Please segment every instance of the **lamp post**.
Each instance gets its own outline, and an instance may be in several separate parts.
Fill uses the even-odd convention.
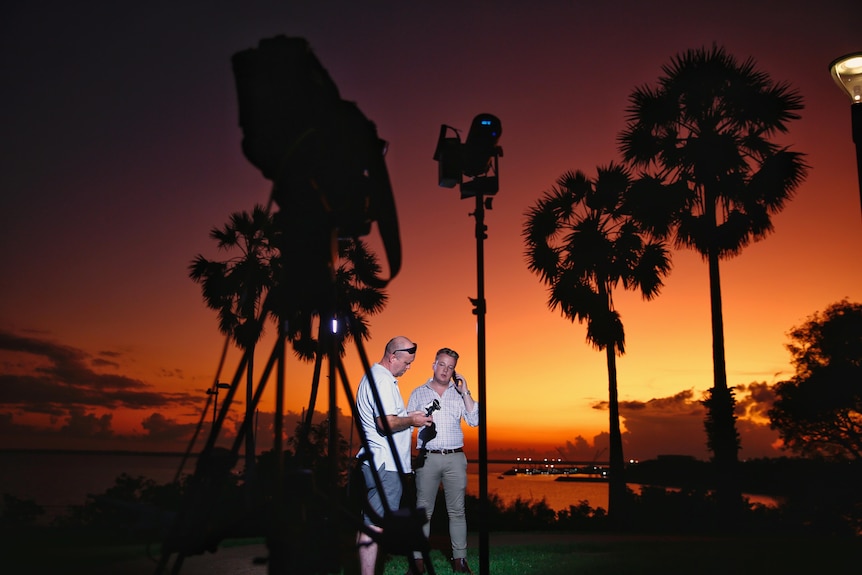
[[[851,98],[851,110],[852,138],[856,146],[857,170],[857,175],[859,182],[860,204],[862,204],[862,52],[855,52],[836,59],[830,65],[830,72],[837,85]]]
[[[213,409],[213,429],[215,429],[217,418],[217,409],[219,389],[229,389],[231,384],[223,383],[216,383],[212,389],[207,389],[206,394],[214,396]]]

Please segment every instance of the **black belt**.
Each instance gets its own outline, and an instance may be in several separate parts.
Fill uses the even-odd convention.
[[[459,448],[452,449],[432,450],[426,450],[427,453],[438,454],[449,454],[463,452],[463,448],[459,446]]]

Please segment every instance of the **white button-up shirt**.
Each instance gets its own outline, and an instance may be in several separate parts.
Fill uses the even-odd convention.
[[[376,469],[382,468],[389,471],[397,471],[396,456],[400,460],[403,470],[408,473],[412,470],[410,457],[411,427],[393,433],[392,438],[398,454],[393,454],[387,439],[377,427],[376,418],[391,415],[405,417],[408,413],[399,389],[397,380],[389,370],[379,363],[375,363],[370,369],[384,410],[380,412],[375,401],[371,384],[366,373],[360,382],[356,395],[356,403],[359,420],[369,445],[373,461]],[[362,447],[356,457],[365,454]]]
[[[479,425],[479,417],[478,402],[474,402],[472,411],[467,411],[463,399],[451,381],[441,397],[431,386],[429,381],[413,390],[408,401],[407,408],[409,412],[426,409],[436,398],[440,403],[440,410],[432,413],[436,430],[436,436],[426,442],[422,433],[417,434],[416,449],[441,450],[455,449],[464,446],[464,436],[461,427],[462,418],[471,428]]]

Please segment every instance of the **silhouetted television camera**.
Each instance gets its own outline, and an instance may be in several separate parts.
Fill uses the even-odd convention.
[[[243,132],[242,149],[247,159],[274,183],[273,198],[281,209],[282,226],[296,244],[303,244],[309,236],[321,244],[331,230],[340,238],[354,238],[369,234],[372,222],[376,221],[387,252],[391,278],[400,270],[401,250],[394,200],[385,161],[386,142],[379,138],[374,124],[364,116],[355,103],[342,100],[337,88],[305,39],[278,36],[261,40],[258,47],[235,53],[232,58],[239,108],[239,122]],[[328,246],[315,246],[311,249],[322,257],[329,253]]]

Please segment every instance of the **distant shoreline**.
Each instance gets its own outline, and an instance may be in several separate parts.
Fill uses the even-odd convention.
[[[44,454],[82,454],[107,455],[154,456],[184,456],[185,452],[157,451],[115,450],[81,449],[39,448],[0,448],[0,454],[17,453]],[[600,466],[607,466],[609,462],[601,461],[552,461],[544,460],[528,461],[524,459],[504,459],[495,458],[487,460],[487,464],[498,465],[515,465],[534,468],[543,467],[553,464],[557,466],[572,465],[583,465],[592,464]],[[478,464],[480,460],[473,458],[469,458],[467,463]],[[199,455],[198,451],[190,452],[188,457],[195,457]]]
[[[86,454],[99,455],[120,455],[143,456],[156,456],[160,457],[171,456],[181,457],[187,454],[183,452],[157,451],[114,450],[75,449],[29,448],[0,448],[0,454],[16,453],[39,454],[69,454],[82,455]],[[188,457],[196,457],[198,452],[188,453]]]

